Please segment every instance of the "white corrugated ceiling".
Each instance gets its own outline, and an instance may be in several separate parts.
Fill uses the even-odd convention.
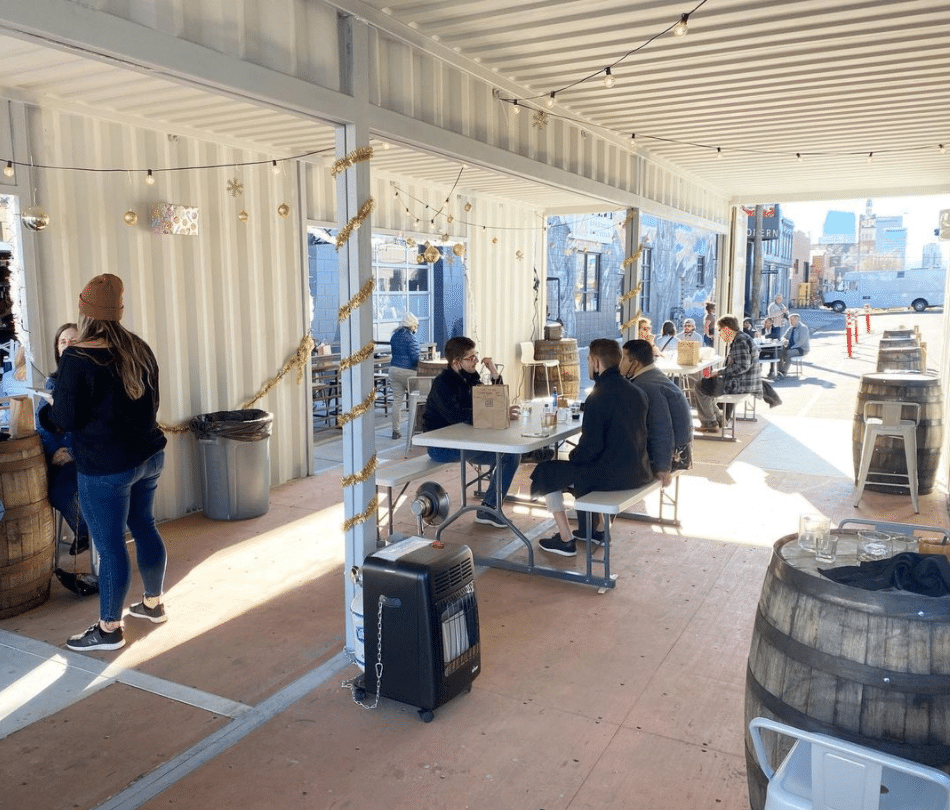
[[[950,186],[950,151],[940,155],[937,144],[950,144],[950,7],[929,0],[865,3],[797,1],[764,3],[747,0],[707,0],[690,16],[688,36],[658,35],[697,5],[609,0],[451,0],[341,0],[335,4],[404,39],[425,47],[499,86],[501,95],[540,107],[551,91],[558,93],[551,113],[581,121],[585,127],[629,142],[635,132],[637,146],[743,202],[945,192]],[[318,122],[93,59],[11,37],[0,37],[0,87],[18,98],[285,156],[321,149],[332,155],[333,130]],[[543,208],[584,204],[584,197],[483,170],[467,171],[459,191],[505,195]],[[374,165],[385,172],[450,186],[458,174],[458,163],[395,147],[377,155]],[[603,87],[603,67],[613,64],[614,88]]]

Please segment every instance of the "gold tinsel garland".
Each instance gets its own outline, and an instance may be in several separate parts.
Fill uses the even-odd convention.
[[[311,334],[306,334],[301,340],[293,358],[287,361],[275,377],[271,378],[260,390],[256,396],[243,405],[241,409],[247,409],[272,390],[275,386],[293,367],[297,366],[297,374],[296,381],[298,385],[302,382],[304,371],[308,359],[314,347],[314,342]],[[175,426],[171,426],[158,421],[158,427],[166,434],[181,434],[190,431],[190,421]]]
[[[362,362],[370,357],[373,353],[375,346],[374,342],[370,342],[357,352],[341,360],[340,365],[340,371],[343,371]]]
[[[373,157],[373,148],[369,146],[364,146],[353,150],[342,158],[334,162],[330,170],[331,176],[335,177],[356,163],[368,160]]]
[[[374,405],[376,393],[375,390],[371,390],[363,401],[349,412],[338,417],[337,424],[341,427],[356,418],[364,414]]]
[[[641,244],[636,251],[633,256],[626,258],[621,265],[625,268],[636,263],[642,255],[643,245]]]
[[[375,288],[375,279],[371,277],[363,286],[358,293],[339,309],[338,318],[338,322],[341,323],[350,317],[352,310],[363,303],[368,300]]]
[[[378,459],[375,453],[370,460],[360,472],[341,478],[341,486],[345,487],[354,485],[366,481],[376,470],[378,466]]]
[[[353,230],[358,229],[375,208],[375,201],[372,197],[365,201],[361,206],[357,214],[349,220],[345,226],[340,231],[336,237],[336,249],[339,250],[349,239]]]
[[[379,498],[377,494],[370,502],[367,507],[362,513],[355,515],[347,520],[342,525],[342,531],[345,533],[355,526],[368,520],[376,514],[378,510]]]

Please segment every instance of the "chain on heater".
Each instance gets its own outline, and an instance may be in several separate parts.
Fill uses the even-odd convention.
[[[343,686],[349,686],[351,690],[351,694],[353,702],[365,709],[372,710],[377,708],[379,702],[381,691],[381,680],[383,672],[382,653],[382,629],[383,609],[385,596],[380,595],[378,604],[377,627],[377,653],[375,667],[377,686],[375,699],[373,705],[368,705],[357,699],[356,694],[355,678],[349,681],[344,682]]]

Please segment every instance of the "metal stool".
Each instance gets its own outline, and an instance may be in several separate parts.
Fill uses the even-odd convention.
[[[918,495],[917,446],[916,433],[920,418],[920,404],[878,400],[864,402],[864,419],[865,427],[862,445],[861,461],[854,506],[857,507],[863,494],[877,438],[881,436],[902,438],[904,445],[907,473],[889,473],[875,472],[876,476],[907,478],[914,512],[919,514]],[[914,414],[914,419],[902,419],[903,408],[911,408]],[[871,406],[880,407],[881,417],[868,416]]]

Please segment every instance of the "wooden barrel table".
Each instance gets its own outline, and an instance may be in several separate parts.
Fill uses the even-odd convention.
[[[447,368],[447,361],[444,358],[436,360],[420,360],[417,367],[417,376],[424,377],[434,377]]]
[[[896,346],[885,346],[883,340],[878,353],[876,368],[878,372],[889,371],[923,371],[923,353],[921,347],[915,341],[912,345]]]
[[[747,724],[754,717],[766,717],[805,730],[828,735],[950,772],[950,597],[926,597],[903,591],[870,591],[833,582],[820,574],[814,556],[798,548],[796,535],[788,535],[774,545],[756,614],[746,677],[745,720],[747,773],[751,808],[763,810],[767,782],[754,757]],[[838,531],[838,559],[831,566],[856,565],[856,531]],[[773,764],[782,761],[792,741],[763,736]]]
[[[876,400],[915,403],[920,404],[920,422],[916,433],[917,447],[918,487],[919,494],[924,495],[932,491],[939,463],[943,433],[942,414],[942,394],[939,377],[933,374],[906,372],[877,372],[862,375],[854,415],[852,438],[855,483],[859,472],[864,433],[864,402]],[[890,478],[886,474],[907,474],[903,441],[898,437],[879,437],[876,442],[865,489],[882,492],[908,494],[910,487],[896,479]],[[871,411],[871,416],[881,416],[880,408]]]
[[[903,338],[912,338],[919,342],[919,334],[916,329],[902,327],[897,329],[885,330],[882,334],[882,339]]]
[[[558,359],[561,383],[558,389],[559,395],[574,399],[579,398],[580,388],[580,374],[577,343],[576,339],[564,338],[558,340],[534,340],[534,354],[536,361]],[[544,393],[545,368],[539,366],[535,368],[534,383],[535,390],[533,394]],[[552,386],[557,385],[558,373],[553,370],[548,370]]]
[[[0,525],[0,619],[17,615],[45,602],[49,595],[54,561],[54,531],[52,510],[47,497],[46,463],[39,434],[0,442],[0,499],[6,511]]]

